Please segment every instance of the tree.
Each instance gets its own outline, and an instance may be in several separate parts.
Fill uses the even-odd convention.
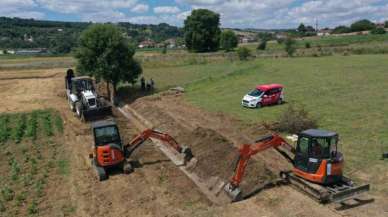
[[[366,19],[362,20],[360,20],[352,24],[350,28],[352,32],[365,31],[371,30],[376,28],[376,25],[372,22]]]
[[[237,52],[239,59],[245,61],[243,60],[247,60],[251,55],[251,51],[248,48],[244,47],[239,47],[237,50]]]
[[[140,65],[133,57],[135,53],[135,49],[129,45],[128,41],[126,41],[118,27],[111,24],[96,24],[87,28],[82,34],[79,41],[79,46],[75,56],[77,59],[77,71],[81,74],[92,76],[98,80],[102,79],[106,81],[107,85],[107,90],[111,100],[113,103],[116,95],[118,82],[125,82],[134,83],[138,77],[142,73],[142,69]],[[113,88],[112,96],[110,91],[109,84],[111,84]]]
[[[332,32],[333,34],[337,34],[350,33],[351,31],[351,29],[349,27],[345,26],[341,25],[343,26],[338,26],[334,28]]]
[[[51,39],[50,45],[50,49],[56,54],[63,54],[70,53],[73,47],[75,47],[76,43],[76,38],[72,35],[63,34],[59,35],[52,40]]]
[[[220,42],[221,48],[227,51],[231,51],[233,49],[237,47],[238,43],[238,39],[236,35],[233,31],[229,30],[226,30],[221,33],[221,37]]]
[[[385,34],[386,32],[384,28],[376,28],[372,30],[371,29],[371,34]]]
[[[267,41],[264,40],[260,42],[257,48],[257,50],[265,50],[267,45]]]
[[[197,9],[192,11],[191,15],[187,17],[184,23],[184,35],[187,48],[192,51],[199,52],[205,52],[214,51],[218,50],[219,46],[220,32],[221,34],[220,25],[220,15],[209,10],[205,9]]]
[[[303,35],[303,34],[307,32],[307,30],[304,24],[302,22],[297,29],[297,31]]]
[[[308,32],[312,33],[316,31],[314,27],[310,26],[307,26],[306,28],[306,32]]]
[[[268,32],[259,32],[256,37],[259,40],[264,41],[268,41],[276,39],[275,34]]]
[[[386,28],[388,28],[388,21],[385,21],[384,26]]]
[[[290,57],[292,57],[296,50],[295,44],[296,46],[296,41],[293,39],[289,37],[290,38],[287,38],[284,42],[285,46],[285,50]]]

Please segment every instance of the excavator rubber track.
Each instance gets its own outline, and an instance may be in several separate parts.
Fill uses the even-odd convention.
[[[342,181],[334,185],[324,186],[313,183],[300,178],[294,174],[290,171],[281,173],[281,178],[288,183],[300,190],[306,193],[311,197],[319,202],[324,204],[329,203],[340,203],[356,198],[361,194],[369,191],[370,187],[369,184],[367,184],[356,186],[349,178],[343,177]]]

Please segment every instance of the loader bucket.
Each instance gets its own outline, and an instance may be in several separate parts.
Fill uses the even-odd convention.
[[[111,115],[112,115],[112,107],[110,106],[106,106],[95,109],[91,109],[83,111],[83,117],[85,121],[89,121],[94,120],[105,117]]]

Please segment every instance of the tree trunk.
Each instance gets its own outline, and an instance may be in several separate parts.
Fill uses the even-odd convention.
[[[106,81],[106,85],[107,93],[109,100],[111,100],[111,96],[110,85],[108,81]]]
[[[116,105],[117,101],[116,99],[117,85],[116,83],[112,82],[112,88],[113,86],[112,91],[111,103],[114,105]]]

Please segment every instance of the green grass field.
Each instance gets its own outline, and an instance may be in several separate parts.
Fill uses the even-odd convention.
[[[311,47],[330,47],[345,46],[354,45],[371,44],[376,43],[380,44],[388,41],[388,33],[383,35],[361,35],[339,36],[335,36],[315,37],[303,38],[296,41],[296,48],[305,48],[305,43],[310,43]],[[284,50],[284,45],[280,44],[275,41],[272,41],[267,44],[267,50]],[[256,49],[258,43],[251,43],[249,44],[243,44],[240,46],[246,46],[252,49]]]
[[[195,105],[213,112],[224,112],[247,122],[270,122],[278,120],[279,115],[287,108],[287,104],[259,109],[244,109],[240,104],[243,95],[258,84],[271,83],[280,83],[286,85],[285,94],[288,104],[302,105],[315,117],[319,119],[319,127],[339,132],[341,139],[341,148],[346,157],[348,168],[350,173],[359,169],[363,171],[369,170],[384,171],[380,159],[383,147],[388,152],[388,94],[385,90],[388,82],[388,55],[363,55],[361,56],[335,56],[316,58],[295,58],[265,59],[255,60],[248,63],[251,67],[244,69],[238,69],[219,79],[209,79],[188,85],[187,100]]]

